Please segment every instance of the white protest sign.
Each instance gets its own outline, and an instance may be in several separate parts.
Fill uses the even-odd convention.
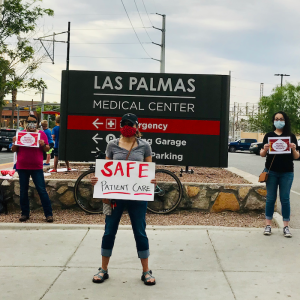
[[[155,163],[118,160],[106,160],[98,159],[96,162],[95,176],[98,177],[98,181],[94,188],[94,192],[93,197],[96,198],[118,199],[125,200],[131,200],[154,201],[154,190],[155,186],[150,181],[155,178]]]
[[[290,137],[269,137],[268,140],[270,146],[269,150],[269,154],[290,154],[291,152],[291,150],[289,146],[290,142],[291,142]]]

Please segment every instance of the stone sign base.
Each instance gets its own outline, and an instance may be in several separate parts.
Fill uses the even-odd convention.
[[[255,211],[262,211],[265,209],[266,197],[266,192],[265,185],[259,184],[238,184],[230,185],[226,184],[192,183],[183,183],[184,191],[182,199],[178,209],[195,209],[217,213],[225,211],[236,211],[240,212]],[[46,188],[54,209],[79,208],[76,203],[74,197],[74,187],[76,180],[53,179],[46,180]],[[14,210],[19,208],[20,200],[20,189],[19,180],[16,178],[12,180],[2,180],[1,187],[3,188],[5,197],[8,201],[8,210]],[[41,207],[41,202],[32,180],[30,180],[29,189],[30,206],[33,210]],[[90,193],[91,189],[86,189]]]

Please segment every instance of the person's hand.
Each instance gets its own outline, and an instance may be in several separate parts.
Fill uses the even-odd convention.
[[[110,200],[108,199],[102,199],[102,202],[106,204],[110,204]]]
[[[263,148],[267,153],[270,147],[270,145],[269,144],[265,144]]]
[[[289,146],[291,150],[296,150],[296,145],[293,143],[289,143]]]
[[[44,146],[45,144],[44,140],[39,140],[39,142],[40,146]]]
[[[156,178],[155,178],[151,180],[151,183],[155,185],[156,187],[157,183]]]
[[[91,180],[91,182],[93,186],[97,184],[96,183],[98,182],[98,177],[92,177]]]
[[[14,136],[12,140],[13,143],[17,142],[16,141],[16,136]]]

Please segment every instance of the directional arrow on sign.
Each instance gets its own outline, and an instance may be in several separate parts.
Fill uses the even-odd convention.
[[[91,151],[91,153],[95,154],[96,153],[100,151],[101,150],[97,147],[96,146],[96,151]]]
[[[96,125],[103,125],[103,123],[101,122],[96,122],[100,119],[97,118],[93,123],[93,124],[97,129],[100,128]]]
[[[97,145],[98,143],[97,139],[98,140],[103,140],[103,138],[98,138],[98,133],[92,138]]]

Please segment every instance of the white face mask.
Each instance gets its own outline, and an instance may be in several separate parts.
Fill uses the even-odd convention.
[[[30,122],[27,124],[27,128],[31,130],[33,130],[37,128],[37,124],[35,123]]]

